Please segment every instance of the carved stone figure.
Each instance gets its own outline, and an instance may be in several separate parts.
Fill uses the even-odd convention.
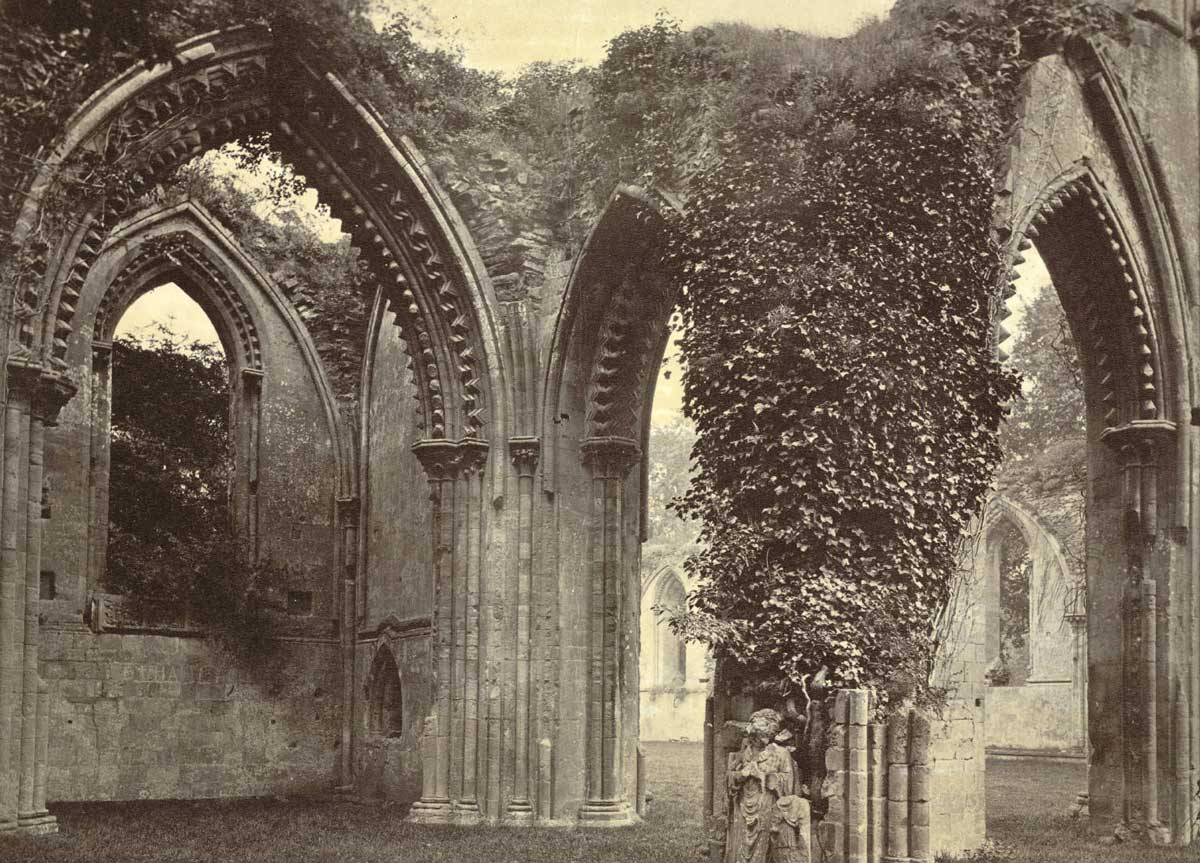
[[[799,779],[796,766],[789,752],[774,740],[781,730],[781,716],[773,709],[763,709],[752,714],[741,751],[730,755],[728,770],[729,820],[726,842],[725,863],[809,863],[809,802],[798,795]]]

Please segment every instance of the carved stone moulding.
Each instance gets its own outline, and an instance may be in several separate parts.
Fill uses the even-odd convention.
[[[583,442],[581,449],[583,460],[595,478],[623,478],[641,456],[641,450],[637,442],[628,438],[614,436],[590,437]]]
[[[96,313],[95,331],[98,337],[108,339],[118,322],[112,316],[122,314],[139,293],[177,268],[190,281],[194,281],[206,299],[219,306],[223,318],[230,323],[241,351],[246,368],[262,372],[261,341],[250,312],[238,291],[221,270],[209,258],[194,235],[186,230],[151,239],[138,254],[127,263],[105,294]]]
[[[1017,292],[1018,266],[1026,261],[1024,253],[1036,244],[1053,273],[1060,259],[1091,261],[1086,291],[1072,279],[1057,286],[1081,340],[1080,348],[1103,407],[1105,425],[1113,427],[1125,419],[1149,420],[1162,417],[1160,350],[1144,280],[1129,246],[1129,240],[1095,177],[1083,162],[1072,167],[1046,189],[1028,209],[1024,223],[1019,225],[1010,241],[1010,267],[1000,297],[998,321],[1011,315],[1005,304]],[[998,344],[1009,338],[1009,333],[1000,322],[997,329]],[[1008,355],[1000,348],[1001,359]]]
[[[509,451],[510,457],[520,476],[532,476],[536,468],[540,455],[540,438],[527,436],[510,438],[509,443]]]
[[[469,438],[456,441],[445,439],[430,439],[419,441],[411,447],[431,480],[447,480],[480,472],[486,463],[490,447],[487,441],[473,438]]]
[[[40,340],[53,365],[65,367],[65,353],[82,287],[111,227],[131,210],[140,195],[193,156],[250,133],[273,130],[283,152],[317,187],[385,288],[396,313],[419,393],[420,421],[427,436],[483,437],[487,404],[481,335],[462,265],[430,209],[430,197],[415,186],[420,167],[390,139],[375,116],[333,77],[309,68],[302,60],[275,50],[266,32],[251,29],[217,34],[202,44],[179,46],[192,62],[166,70],[125,77],[126,96],[114,83],[107,99],[98,99],[95,112],[75,121],[86,128],[64,154],[61,172],[69,173],[79,154],[119,160],[130,167],[127,187],[113,192],[78,219],[79,228],[64,243]],[[19,343],[37,351],[34,314],[19,327]],[[31,310],[46,302],[35,296]]]

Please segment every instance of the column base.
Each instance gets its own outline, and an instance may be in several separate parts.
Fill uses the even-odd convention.
[[[641,819],[636,813],[628,801],[621,799],[616,800],[587,800],[579,810],[578,820],[581,826],[609,827],[625,826],[640,823]]]
[[[528,800],[513,800],[509,804],[504,816],[504,822],[519,825],[531,824],[534,820],[534,814],[533,809]]]
[[[412,805],[406,818],[409,823],[430,824],[449,824],[467,826],[482,824],[485,820],[476,801],[453,801],[443,798],[420,799]]]
[[[38,814],[20,816],[17,825],[17,832],[30,835],[42,835],[58,833],[58,825],[56,817],[46,812]]]
[[[448,798],[423,798],[412,805],[408,814],[406,820],[413,823],[450,823],[452,819],[452,807]]]
[[[481,812],[477,800],[457,801],[452,804],[452,823],[467,826],[477,825],[484,823],[484,818]]]

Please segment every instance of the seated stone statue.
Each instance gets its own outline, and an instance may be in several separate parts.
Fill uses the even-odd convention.
[[[775,741],[781,727],[781,717],[775,710],[763,709],[752,714],[741,751],[731,755],[728,767],[729,816],[724,863],[809,863],[809,802],[796,794],[800,784],[797,769],[790,753]]]

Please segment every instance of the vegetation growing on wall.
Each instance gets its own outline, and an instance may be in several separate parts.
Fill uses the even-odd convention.
[[[794,689],[824,666],[840,684],[879,685],[898,678],[925,682],[937,651],[936,621],[953,588],[964,530],[981,504],[1001,454],[997,438],[1003,405],[1016,394],[1016,380],[994,358],[990,309],[1004,262],[991,226],[994,192],[1021,75],[1035,58],[1075,32],[1118,27],[1111,9],[1063,2],[959,3],[900,3],[891,18],[843,42],[818,42],[782,33],[751,41],[737,28],[684,35],[664,20],[617,43],[599,76],[610,83],[613,120],[631,125],[625,148],[655,184],[686,182],[687,205],[670,232],[668,265],[683,290],[685,411],[697,422],[696,473],[680,508],[703,521],[703,551],[688,564],[700,585],[684,629],[711,641],[758,683]],[[687,163],[670,144],[685,131],[694,137]],[[697,77],[713,83],[699,98],[680,102]],[[639,59],[623,65],[620,48]]]
[[[1017,382],[993,358],[991,310],[1003,260],[991,227],[993,196],[1022,74],[1039,55],[1056,50],[1072,35],[1122,31],[1111,7],[1074,0],[900,0],[891,17],[841,41],[725,24],[686,33],[668,17],[615,38],[598,70],[542,64],[509,84],[464,68],[454,53],[421,48],[404,20],[377,34],[352,9],[301,0],[291,4],[203,5],[203,28],[191,3],[167,3],[107,39],[109,53],[82,50],[96,35],[49,35],[27,26],[0,60],[4,71],[22,50],[46,57],[49,69],[65,55],[99,58],[46,75],[68,83],[51,94],[53,123],[34,122],[28,75],[6,97],[20,119],[0,142],[22,156],[3,183],[15,188],[72,103],[120,58],[155,52],[165,33],[196,32],[236,19],[266,20],[282,41],[308,39],[396,131],[411,134],[431,153],[445,152],[439,169],[477,178],[479,152],[504,145],[529,172],[524,192],[498,195],[513,224],[539,222],[570,241],[618,180],[679,192],[687,206],[668,226],[667,268],[682,289],[685,410],[697,423],[696,472],[680,509],[702,523],[705,548],[689,565],[701,585],[685,629],[710,640],[757,681],[790,690],[824,666],[834,682],[873,685],[898,677],[925,681],[936,646],[934,623],[950,592],[964,528],[980,504],[1000,455],[997,427]],[[103,194],[120,182],[120,163],[80,172],[73,194]],[[506,182],[521,184],[524,170],[506,171]]]
[[[1029,299],[1019,330],[1014,334],[1011,364],[1023,376],[1022,394],[1015,402],[1001,433],[1001,442],[1008,460],[1022,461],[1046,452],[1053,445],[1067,438],[1083,436],[1087,431],[1082,372],[1078,354],[1065,314],[1053,285],[1046,283]]]

